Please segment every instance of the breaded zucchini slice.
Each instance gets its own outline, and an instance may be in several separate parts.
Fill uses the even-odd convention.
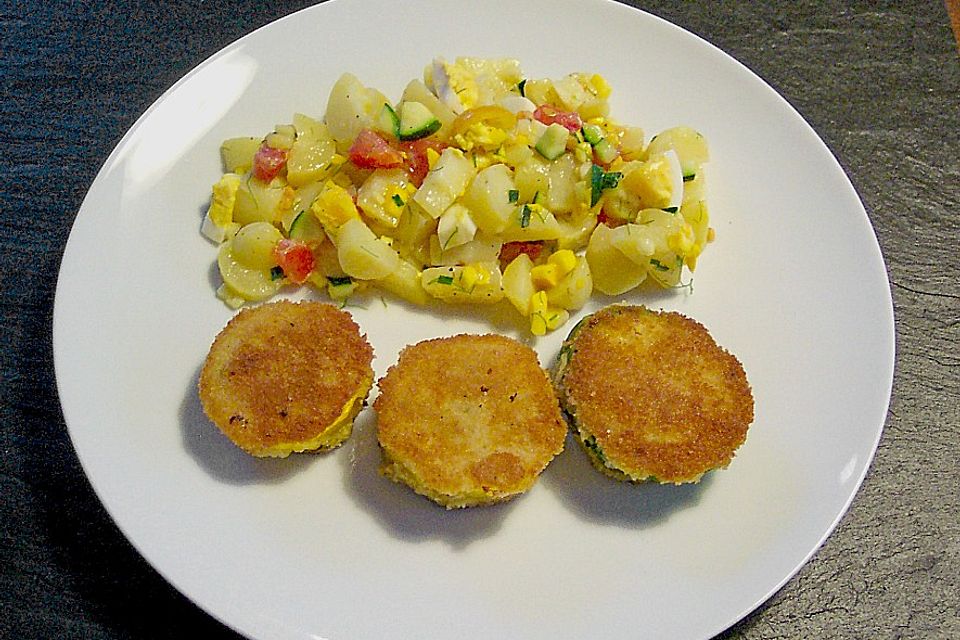
[[[567,429],[547,375],[531,348],[500,335],[460,335],[429,340],[402,349],[398,361],[379,382],[380,393],[373,405],[378,417],[378,439],[382,453],[381,474],[450,509],[504,501],[528,490],[553,457],[562,450]]]
[[[703,325],[676,312],[655,312],[641,306],[613,305],[584,318],[571,332],[560,350],[553,376],[560,402],[575,432],[596,468],[615,478],[637,482],[647,480],[678,484],[698,481],[707,471],[728,466],[754,418],[754,400],[743,367],[737,358],[717,345]]]
[[[199,378],[199,393],[205,413],[229,439],[242,449],[257,457],[287,457],[290,453],[335,448],[351,434],[354,419],[362,408],[373,382],[372,348],[348,313],[324,303],[279,301],[243,310],[232,319],[214,340]]]

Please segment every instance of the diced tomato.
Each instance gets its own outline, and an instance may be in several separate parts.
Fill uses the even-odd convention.
[[[547,125],[558,123],[573,133],[580,130],[582,126],[582,121],[578,113],[574,112],[569,112],[560,110],[550,104],[545,104],[538,107],[533,114],[535,120]]]
[[[348,151],[349,160],[358,167],[363,169],[394,168],[402,166],[404,162],[403,152],[391,145],[389,141],[371,129],[362,129]]]
[[[287,161],[288,151],[274,148],[264,143],[263,143],[255,154],[253,164],[253,176],[264,182],[269,182],[274,179],[278,175],[285,165]]]
[[[608,222],[609,218],[608,214],[604,210],[600,209],[602,210],[597,214],[597,224],[605,224]]]
[[[410,175],[410,181],[419,188],[429,171],[429,165],[427,153],[427,149],[432,149],[440,154],[447,145],[433,137],[429,137],[407,142],[401,143],[401,147],[406,157],[404,164],[407,171]]]
[[[274,258],[288,279],[297,284],[303,284],[314,269],[315,261],[313,252],[305,242],[287,239],[281,239],[274,248]]]
[[[535,262],[540,255],[543,247],[542,241],[516,241],[505,243],[502,245],[499,257],[501,264],[505,266],[509,264],[522,253],[527,254]]]

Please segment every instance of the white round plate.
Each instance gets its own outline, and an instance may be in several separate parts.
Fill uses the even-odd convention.
[[[64,415],[82,466],[109,513],[144,557],[173,585],[214,616],[251,638],[586,638],[595,637],[707,638],[731,625],[775,592],[815,551],[843,514],[867,471],[880,435],[891,389],[894,350],[892,304],[879,247],[860,200],[833,156],[802,118],[764,82],[715,47],[658,18],[605,1],[336,0],[289,16],[235,42],[184,77],[140,118],[109,157],[83,203],[65,251],[57,289],[53,328],[56,371]],[[626,295],[625,300],[679,311],[701,321],[744,365],[756,397],[756,421],[732,465],[692,487],[631,486],[595,474],[580,450],[568,445],[529,494],[501,506],[449,512],[378,476],[374,416],[365,409],[349,442],[334,453],[257,461],[234,448],[202,415],[196,391],[197,374],[214,336],[232,315],[215,294],[215,249],[198,232],[212,184],[219,176],[219,143],[227,137],[262,134],[299,111],[322,116],[330,86],[346,70],[394,98],[436,56],[516,57],[529,77],[558,77],[576,70],[601,72],[613,86],[612,114],[651,133],[683,122],[703,131],[711,146],[709,197],[717,238],[699,262],[694,289]],[[442,317],[377,298],[366,308],[350,308],[376,350],[375,372],[381,376],[404,344],[461,331],[521,333],[510,322],[462,310]],[[563,335],[551,335],[534,343],[545,366],[552,362]]]

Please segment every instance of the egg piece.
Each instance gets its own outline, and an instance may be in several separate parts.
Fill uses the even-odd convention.
[[[639,197],[644,207],[677,211],[682,204],[684,187],[682,170],[677,153],[671,149],[650,158],[635,169],[625,174],[621,182],[621,186]]]
[[[236,196],[240,183],[240,177],[232,173],[226,173],[212,188],[212,196],[210,206],[202,223],[201,232],[205,237],[218,244],[224,241],[228,235],[227,230],[233,221],[233,212],[236,200]]]
[[[500,100],[499,105],[514,114],[521,112],[532,112],[536,110],[536,104],[524,96],[514,95],[509,95]]]

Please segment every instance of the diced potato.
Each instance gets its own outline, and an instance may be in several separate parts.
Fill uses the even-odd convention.
[[[701,166],[709,160],[709,152],[706,140],[700,133],[690,127],[681,126],[668,129],[657,134],[647,147],[646,154],[648,159],[671,149],[677,152],[684,175],[693,175],[699,170]]]
[[[511,202],[510,192],[516,190],[512,173],[506,165],[495,164],[480,171],[472,181],[466,191],[462,200],[466,207],[470,209],[472,218],[480,229],[488,233],[498,233],[507,227],[510,218],[517,208],[516,202]]]
[[[254,157],[262,142],[260,138],[250,137],[239,137],[225,140],[222,144],[220,148],[224,171],[228,173],[246,173],[252,166]]]
[[[649,262],[648,275],[661,286],[665,288],[672,287],[678,285],[682,274],[683,261],[682,257],[674,253],[665,253],[652,257]]]
[[[459,150],[449,147],[444,150],[433,169],[428,173],[413,199],[425,212],[433,218],[437,218],[458,198],[463,194],[475,172],[474,168],[470,160]]]
[[[588,210],[583,212],[574,214],[565,219],[557,219],[560,232],[557,238],[557,249],[565,249],[578,250],[586,245],[592,232],[597,224],[597,216]]]
[[[357,77],[349,73],[344,73],[334,85],[329,96],[326,111],[326,122],[330,134],[337,143],[338,149],[345,151],[363,128],[370,128],[384,103],[390,102],[380,91],[366,88]]]
[[[277,264],[274,255],[274,248],[283,237],[280,231],[270,223],[264,222],[254,222],[241,227],[232,241],[232,253],[234,257],[242,266],[252,269],[268,271]]]
[[[645,209],[638,213],[637,223],[630,223],[613,229],[609,235],[612,243],[622,254],[641,266],[646,267],[650,264],[650,259],[656,255],[662,255],[672,251],[668,241],[670,237],[681,232],[684,222],[682,215],[669,213],[658,209]]]
[[[559,307],[569,310],[576,310],[582,308],[591,296],[593,289],[593,281],[588,261],[584,256],[578,256],[574,268],[561,279],[556,286],[547,290],[548,303],[552,306]]]
[[[580,74],[570,74],[559,80],[553,81],[553,86],[559,99],[559,107],[568,111],[576,111],[585,102],[593,98],[593,94],[588,89],[581,80]]]
[[[515,175],[515,182],[518,193],[518,202],[525,203],[540,201],[541,197],[545,198],[550,185],[549,180],[549,166],[548,162],[535,155],[531,155],[528,161],[517,167]]]
[[[365,216],[378,223],[390,228],[397,228],[413,189],[406,172],[401,169],[377,169],[366,179],[360,187],[357,194],[357,204]]]
[[[535,291],[531,275],[531,271],[533,267],[533,262],[527,254],[521,253],[507,266],[502,275],[502,285],[505,296],[524,318],[530,314],[530,301]]]
[[[278,179],[266,184],[248,175],[242,179],[237,191],[233,214],[234,221],[241,225],[259,221],[272,222],[282,217],[282,210],[292,208],[292,197],[289,207],[282,207],[286,195],[283,183]]]
[[[322,281],[317,285],[322,288],[326,288],[326,278],[342,278],[347,276],[339,261],[337,248],[330,240],[320,243],[313,248],[315,263],[311,278],[318,276]]]
[[[605,225],[598,225],[591,236],[585,255],[587,259],[595,288],[608,295],[618,295],[634,288],[646,279],[647,269],[628,258],[613,245],[613,230]]]
[[[439,239],[436,235],[431,237],[430,257],[430,264],[448,266],[475,263],[493,262],[497,261],[502,244],[498,236],[490,237],[480,234],[474,240],[460,245],[443,250],[439,243]]]
[[[577,207],[577,200],[575,192],[575,184],[579,178],[573,156],[568,153],[549,164],[548,181],[549,185],[546,195],[546,201],[542,203],[552,211],[557,213],[574,211]]]
[[[695,240],[702,252],[708,242],[709,226],[709,215],[706,201],[686,202],[681,208],[680,213],[683,217],[693,228]]]
[[[557,105],[560,101],[557,91],[555,90],[553,81],[546,79],[528,79],[525,85],[524,89],[525,96],[537,105],[548,104]]]
[[[346,273],[352,277],[367,280],[374,280],[383,278],[399,268],[400,259],[395,250],[377,237],[360,219],[355,218],[349,220],[340,226],[336,238],[337,254],[341,266]]]
[[[423,244],[437,229],[438,221],[430,217],[420,209],[415,207],[407,207],[402,214],[399,222],[392,236],[402,245],[413,247]]]
[[[225,285],[229,288],[229,292],[235,293],[246,300],[253,301],[266,299],[277,293],[282,284],[282,279],[273,279],[270,269],[253,268],[240,262],[237,258],[233,249],[235,239],[222,244],[218,254],[218,266]]]
[[[706,196],[706,167],[702,166],[691,179],[684,178],[683,204],[694,203],[705,200]]]
[[[643,159],[645,150],[645,140],[643,128],[635,127],[624,127],[620,136],[619,145],[622,157],[628,161]]]
[[[405,300],[418,305],[425,305],[428,300],[428,295],[421,284],[420,273],[413,265],[404,260],[400,260],[398,268],[383,278],[377,281],[377,285]]]
[[[538,205],[523,205],[515,208],[508,225],[500,234],[504,242],[547,240],[551,240],[559,238],[561,234],[561,228],[553,213]]]
[[[504,294],[501,286],[502,276],[497,263],[474,263],[462,266],[437,267],[426,269],[421,273],[421,284],[428,294],[447,302],[488,303],[500,302]]]

